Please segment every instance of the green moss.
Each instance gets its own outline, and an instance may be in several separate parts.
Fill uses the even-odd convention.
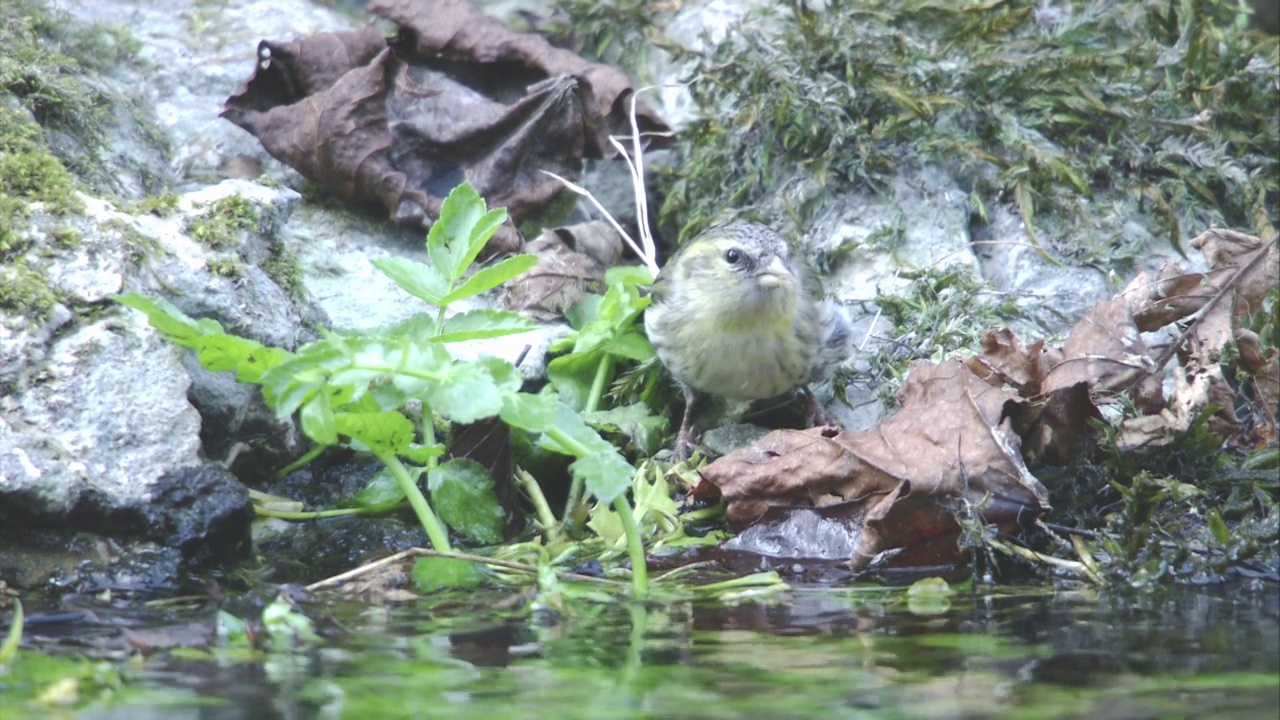
[[[134,215],[150,214],[160,217],[169,217],[178,210],[180,198],[171,192],[165,192],[145,197],[135,202],[130,206],[129,211]]]
[[[237,257],[214,257],[206,260],[206,267],[213,274],[217,276],[232,278],[238,278],[242,276],[244,271],[244,263]]]
[[[6,262],[21,255],[30,247],[32,240],[21,231],[33,203],[42,203],[46,212],[61,215],[82,210],[83,204],[75,193],[74,179],[58,159],[52,155],[40,141],[40,129],[26,112],[0,103],[0,262]]]
[[[848,385],[873,387],[879,400],[887,407],[897,406],[896,396],[911,362],[918,359],[944,360],[953,352],[978,346],[981,337],[988,329],[1005,325],[1021,315],[1013,301],[996,297],[984,283],[965,270],[954,268],[943,270],[903,271],[900,276],[911,283],[901,294],[880,294],[875,302],[894,327],[892,339],[877,345],[876,350],[866,357],[868,369],[858,372],[842,368],[835,386],[840,392]]]
[[[270,253],[263,261],[260,266],[263,271],[276,282],[278,286],[291,296],[295,298],[302,298],[306,292],[303,280],[303,272],[295,254],[284,244],[277,241],[271,245]]]
[[[1280,189],[1280,135],[1275,78],[1280,58],[1277,39],[1249,33],[1238,20],[1242,5],[1224,0],[1135,3],[1114,0],[1098,5],[1067,4],[1053,20],[1036,0],[949,4],[919,1],[863,0],[827,3],[820,13],[797,1],[761,10],[752,23],[777,32],[730,32],[723,44],[697,61],[690,90],[702,113],[679,138],[684,160],[658,181],[665,196],[660,218],[685,238],[707,226],[724,208],[758,205],[798,173],[819,180],[824,195],[880,186],[905,168],[933,162],[951,168],[984,207],[1002,203],[1022,216],[1037,241],[1066,260],[1107,265],[1119,256],[1135,253],[1088,199],[1132,199],[1173,244],[1211,224],[1255,227],[1254,205],[1274,224]],[[1040,217],[1053,215],[1067,232],[1036,233]],[[1095,228],[1099,242],[1073,242]]]
[[[118,232],[122,235],[121,244],[125,249],[127,260],[136,265],[146,258],[163,251],[158,241],[138,231],[135,226],[120,219],[113,219],[101,224],[101,229],[105,231],[113,230]]]
[[[660,16],[651,0],[610,0],[606,2],[595,0],[558,0],[557,7],[571,20],[564,28],[538,27],[539,31],[549,34],[556,43],[576,48],[585,56],[618,66],[635,76],[644,71],[647,63],[647,54],[652,45],[648,30],[652,29]]]
[[[21,263],[0,267],[0,310],[11,317],[26,319],[29,324],[36,325],[42,320],[53,305],[62,300],[62,296],[50,286],[47,278],[44,274]]]
[[[205,214],[188,220],[185,230],[192,238],[212,249],[224,249],[234,246],[240,239],[240,232],[257,227],[258,211],[250,201],[240,196],[231,196],[215,202]]]
[[[65,226],[59,226],[54,228],[48,233],[48,237],[56,247],[63,249],[73,249],[80,246],[83,239],[79,231],[74,228]]]

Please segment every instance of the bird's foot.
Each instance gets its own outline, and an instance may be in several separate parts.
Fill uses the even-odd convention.
[[[807,387],[803,391],[806,398],[806,428],[834,425],[833,421],[826,412],[822,404],[814,393]]]

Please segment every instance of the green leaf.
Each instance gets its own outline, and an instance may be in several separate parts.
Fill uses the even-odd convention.
[[[255,351],[245,358],[236,369],[236,379],[241,382],[255,384],[260,384],[262,376],[269,370],[295,357],[293,353],[280,348],[266,346],[262,346],[259,350]],[[233,336],[213,336],[217,337],[235,337]]]
[[[524,393],[505,395],[501,415],[501,420],[511,426],[535,433],[541,433],[554,426],[560,403],[554,396]]]
[[[625,531],[620,515],[610,507],[610,503],[597,501],[590,511],[589,519],[586,524],[603,542],[607,549],[616,553],[625,548]]]
[[[337,432],[359,442],[372,451],[400,454],[407,450],[414,438],[413,422],[398,412],[366,413],[347,413],[335,413],[334,418],[335,427]]]
[[[1207,518],[1208,526],[1213,536],[1218,543],[1224,547],[1229,546],[1230,540],[1230,531],[1224,520],[1215,508],[1207,513]]]
[[[390,507],[404,500],[405,496],[402,488],[392,472],[384,467],[375,474],[361,491],[354,496],[353,502],[356,507],[371,509],[378,509]]]
[[[289,647],[301,645],[310,645],[318,642],[322,639],[315,633],[312,620],[293,606],[289,601],[280,598],[267,605],[262,612],[262,624],[272,640]]]
[[[16,656],[24,630],[24,614],[21,602],[15,599],[13,615],[4,640],[0,645],[0,668],[6,666]]]
[[[530,254],[521,254],[506,259],[492,266],[483,268],[478,271],[445,297],[442,304],[448,304],[457,300],[478,295],[499,285],[527,271],[537,263],[537,256]]]
[[[518,367],[503,359],[488,355],[480,355],[474,362],[484,367],[501,393],[508,394],[519,392],[524,383],[524,377]]]
[[[538,441],[540,445],[552,451],[577,457],[569,470],[577,477],[581,477],[586,486],[602,503],[609,504],[629,487],[636,471],[618,452],[615,447],[588,426],[580,415],[562,402],[556,401],[551,405],[545,396],[515,395],[507,398],[503,419],[514,426],[542,434]]]
[[[197,357],[203,367],[213,372],[226,371],[235,371],[237,380],[244,383],[259,384],[262,376],[266,371],[295,357],[294,354],[280,348],[265,346],[253,340],[232,335],[216,334],[204,336],[194,343],[197,347]]]
[[[434,305],[441,306],[445,297],[449,293],[450,283],[435,267],[401,257],[387,257],[370,260],[376,267],[407,292]]]
[[[576,477],[581,478],[587,489],[602,503],[609,504],[628,490],[636,471],[630,464],[610,446],[607,452],[602,451],[594,452],[584,457],[580,457],[570,465],[570,472]]]
[[[604,280],[606,285],[611,286],[615,284],[646,286],[651,285],[654,279],[645,265],[614,265],[605,271]]]
[[[422,592],[431,592],[442,589],[453,588],[470,588],[480,586],[484,581],[484,573],[477,564],[452,558],[436,557],[421,557],[415,562],[411,575],[413,580]]]
[[[465,424],[498,414],[501,410],[503,403],[499,387],[486,365],[480,362],[458,361],[447,367],[439,381],[427,384],[421,392],[422,399],[433,409],[455,422]]]
[[[402,455],[411,462],[419,464],[426,464],[430,459],[443,456],[445,452],[445,448],[443,444],[437,443],[427,445],[412,443],[405,449],[401,451]]]
[[[506,210],[501,208],[486,212],[486,204],[468,181],[454,188],[444,201],[439,218],[429,230],[427,241],[428,252],[436,269],[451,282],[461,279],[466,270],[482,250],[491,236],[506,219]]]
[[[607,342],[628,332],[634,330],[636,320],[648,305],[651,300],[647,297],[641,297],[637,288],[618,283],[611,285],[597,308],[595,316],[582,326],[574,348],[575,352],[584,352],[602,346]]]
[[[316,392],[301,408],[301,421],[303,432],[314,441],[322,445],[332,445],[337,443],[338,438],[329,394],[325,392]]]
[[[593,350],[584,352],[574,352],[551,360],[546,367],[547,378],[565,403],[571,407],[580,410],[585,408],[593,383],[594,377],[599,363],[604,356],[604,350]]]
[[[261,377],[264,399],[282,418],[291,415],[316,392],[325,386],[329,375],[334,371],[348,364],[346,349],[331,339],[326,339],[301,348],[296,356],[267,370]]]
[[[603,344],[603,349],[612,354],[641,362],[655,357],[655,352],[649,339],[633,324],[629,329],[613,338]]]
[[[454,531],[484,546],[502,543],[505,515],[493,491],[493,481],[487,469],[475,460],[456,458],[428,470],[428,489],[431,495],[432,506],[443,521]]]
[[[659,449],[667,422],[666,417],[654,414],[644,402],[638,402],[630,405],[584,414],[585,421],[591,426],[601,431],[618,433],[625,436],[644,454],[651,455]]]
[[[537,328],[537,324],[531,319],[517,313],[502,310],[480,309],[457,314],[447,319],[441,334],[431,339],[436,342],[444,343],[504,336],[530,331]]]
[[[249,636],[247,622],[239,617],[219,608],[217,612],[215,627],[215,632],[218,639],[232,647],[249,647],[253,644]]]
[[[207,332],[207,323],[202,327],[164,298],[150,298],[130,291],[111,296],[118,302],[141,311],[145,314],[153,327],[166,335],[175,343],[188,347],[193,347],[196,340]],[[208,321],[213,323],[218,333],[223,329],[215,321]]]
[[[393,381],[396,388],[411,396],[418,396],[427,390],[443,381],[452,371],[453,361],[447,349],[441,345],[427,340],[416,342],[406,340],[402,344],[394,372]]]

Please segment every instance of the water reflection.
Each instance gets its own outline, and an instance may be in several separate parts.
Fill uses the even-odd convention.
[[[943,613],[915,614],[903,590],[797,588],[780,602],[731,605],[690,602],[627,604],[568,603],[555,607],[493,611],[500,598],[481,606],[424,602],[400,609],[345,607],[334,610],[344,637],[324,648],[245,659],[188,658],[162,652],[139,666],[133,686],[166,691],[167,704],[156,708],[148,697],[82,713],[81,718],[117,718],[484,717],[630,718],[889,717],[1275,717],[1280,703],[1280,595],[1272,585],[1252,589],[1181,591],[1161,597],[1130,598],[1034,590],[957,593]]]

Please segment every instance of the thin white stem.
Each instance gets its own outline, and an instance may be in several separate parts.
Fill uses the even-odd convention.
[[[588,199],[601,213],[609,224],[617,231],[627,244],[645,263],[650,272],[656,277],[658,269],[655,259],[651,256],[646,256],[642,249],[617,221],[590,192],[581,186],[557,174],[545,170],[540,171],[554,178],[571,191]]]

